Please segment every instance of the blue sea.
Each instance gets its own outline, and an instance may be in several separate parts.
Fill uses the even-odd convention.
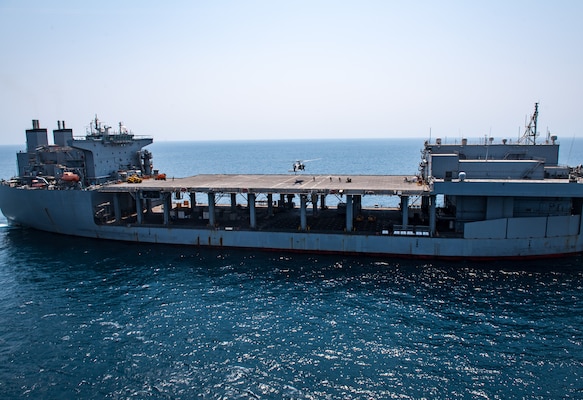
[[[311,255],[112,242],[69,237],[6,226],[5,219],[0,217],[0,399],[419,399],[542,399],[583,398],[583,258],[579,256],[552,260],[478,263],[472,262],[438,262],[405,259]],[[416,174],[423,139],[375,140],[192,142],[158,142],[148,147],[154,154],[155,169],[175,177],[204,173],[288,173],[296,159],[306,161],[306,174]],[[16,172],[15,152],[23,146],[0,146],[0,177],[8,178]],[[563,141],[561,163],[583,164],[583,140]]]

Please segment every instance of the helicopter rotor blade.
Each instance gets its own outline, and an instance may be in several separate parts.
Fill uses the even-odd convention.
[[[318,159],[314,159],[304,160],[302,162],[306,163],[304,162],[309,162],[314,161],[321,160],[321,158],[316,158]]]

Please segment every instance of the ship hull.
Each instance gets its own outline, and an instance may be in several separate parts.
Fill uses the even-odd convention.
[[[225,227],[214,228],[165,225],[128,224],[122,225],[110,224],[100,225],[95,222],[93,215],[93,205],[98,203],[104,195],[98,191],[86,190],[36,190],[0,185],[0,208],[10,223],[49,232],[92,238],[144,243],[155,243],[192,246],[224,247],[281,251],[426,258],[461,259],[489,259],[542,258],[574,254],[583,252],[583,241],[579,228],[570,230],[563,235],[555,235],[551,237],[497,238],[482,238],[407,236],[335,232],[275,231],[236,229]]]

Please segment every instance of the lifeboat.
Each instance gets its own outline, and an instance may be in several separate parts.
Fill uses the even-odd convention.
[[[78,175],[74,173],[70,172],[64,172],[61,178],[63,181],[72,182],[78,182],[80,179]]]
[[[39,180],[35,179],[34,178],[31,182],[31,187],[39,188],[44,187],[45,187],[45,183]]]

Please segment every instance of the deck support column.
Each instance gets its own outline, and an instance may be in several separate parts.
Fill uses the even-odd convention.
[[[215,213],[215,193],[213,192],[209,192],[208,194],[209,224],[210,226],[214,227],[216,222]]]
[[[114,193],[113,198],[114,215],[116,223],[121,223],[122,216],[121,213],[121,206],[119,197],[119,193]]]
[[[236,201],[236,193],[231,193],[230,196],[231,207],[231,211],[235,211],[236,209],[237,204]]]
[[[143,212],[142,201],[141,197],[142,193],[140,191],[136,192],[135,200],[136,204],[136,210],[137,222],[140,226],[143,222]]]
[[[435,236],[436,230],[436,196],[434,195],[430,195],[429,198],[430,202],[429,207],[429,234],[431,237]]]
[[[191,192],[189,193],[190,201],[190,208],[194,213],[194,211],[196,208],[196,194],[195,192]]]
[[[428,196],[422,196],[421,201],[421,209],[423,214],[427,214],[429,213],[430,201],[430,197]]]
[[[293,203],[293,199],[295,195],[293,194],[288,194],[287,197],[287,207],[288,209],[292,209],[294,208]]]
[[[409,196],[407,196],[403,195],[402,197],[401,195],[401,202],[402,222],[402,230],[406,230],[408,223],[408,210]]]
[[[256,201],[255,203],[256,195],[253,193],[248,193],[248,204],[249,210],[250,224],[250,228],[255,230],[256,226]]]
[[[312,214],[313,216],[317,216],[318,210],[318,195],[314,193],[315,194],[311,194],[312,208]]]
[[[274,215],[273,210],[273,195],[270,193],[268,193],[267,196],[267,213],[268,217],[272,217]]]
[[[172,198],[171,193],[165,192],[167,193],[162,193],[163,197],[163,203],[164,225],[168,225],[170,221],[170,213],[172,206]]]
[[[152,201],[151,199],[147,199],[145,200],[146,208],[146,215],[151,215],[152,213]]]
[[[307,200],[307,196],[302,194],[300,196],[300,228],[303,232],[307,230],[307,209],[306,211],[307,205],[306,207]]]
[[[284,209],[285,207],[285,195],[282,193],[280,193],[279,207],[280,209]]]
[[[346,231],[349,232],[353,230],[353,221],[354,217],[353,202],[353,196],[351,195],[347,195],[346,198]]]
[[[353,195],[353,206],[354,214],[352,215],[360,214],[362,209],[362,196],[360,195]]]
[[[327,195],[324,194],[320,195],[320,202],[321,206],[320,206],[322,210],[325,210],[326,208],[326,196]]]
[[[190,211],[190,218],[195,218],[197,217],[196,208],[196,193],[194,192],[189,192],[189,196],[190,202],[189,207],[188,207]]]

